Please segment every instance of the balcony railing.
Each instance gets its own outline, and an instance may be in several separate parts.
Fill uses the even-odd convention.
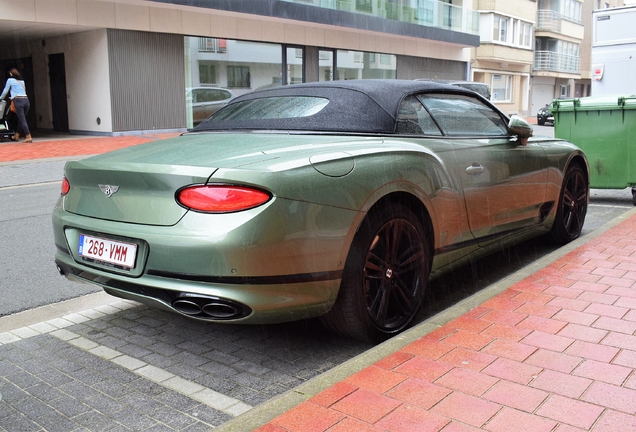
[[[408,23],[431,27],[441,28],[475,35],[479,35],[479,12],[452,5],[436,0],[424,0],[419,2],[417,7],[410,7],[411,1],[406,0],[282,0],[295,3],[373,16],[381,18],[396,20]]]
[[[581,20],[566,16],[562,14],[552,10],[545,9],[541,9],[537,11],[537,18],[536,31],[548,31],[560,33],[562,26],[562,21],[564,20],[572,22],[578,24],[582,24]]]
[[[569,73],[576,74],[580,74],[580,65],[581,61],[578,56],[567,55],[549,51],[535,51],[535,57],[534,70],[541,71],[547,71]]]

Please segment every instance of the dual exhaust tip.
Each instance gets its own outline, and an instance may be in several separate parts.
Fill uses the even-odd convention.
[[[189,316],[203,319],[226,320],[236,319],[244,317],[251,313],[251,309],[240,303],[216,297],[190,293],[180,293],[172,303],[172,307],[179,312]]]
[[[214,320],[230,320],[242,318],[248,316],[253,311],[248,306],[231,300],[224,299],[214,296],[208,296],[199,294],[182,292],[180,293],[171,293],[167,295],[150,295],[150,297],[156,298],[165,302],[168,298],[172,297],[172,301],[171,305],[177,312],[194,318]],[[56,263],[56,268],[60,275],[65,276],[66,273],[59,264]],[[155,294],[159,291],[168,292],[163,290],[153,290]]]

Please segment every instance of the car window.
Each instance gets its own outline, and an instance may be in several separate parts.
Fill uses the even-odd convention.
[[[445,135],[452,136],[504,136],[508,134],[506,123],[499,113],[476,98],[465,95],[441,94],[427,94],[419,96],[420,101],[424,104]]]
[[[421,102],[414,96],[407,96],[401,103],[398,111],[396,133],[400,134],[417,135],[442,135],[439,129],[435,124],[430,115],[423,106]]]
[[[321,111],[329,103],[329,99],[318,97],[296,96],[284,96],[280,97],[274,97],[254,99],[231,104],[220,110],[212,117],[215,121],[222,120],[249,120],[304,117],[313,115]]]

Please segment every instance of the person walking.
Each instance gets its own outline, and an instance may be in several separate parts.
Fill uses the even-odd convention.
[[[15,68],[9,69],[9,77],[6,82],[5,88],[0,96],[0,100],[4,99],[9,92],[11,100],[15,108],[15,112],[18,118],[18,125],[17,130],[12,138],[13,141],[19,141],[21,134],[25,136],[25,143],[31,143],[32,139],[26,119],[30,106],[29,100],[27,96],[24,80],[22,80],[19,71]]]

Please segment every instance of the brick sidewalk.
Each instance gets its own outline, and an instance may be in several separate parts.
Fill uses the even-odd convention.
[[[15,143],[8,141],[0,143],[0,162],[20,161],[38,159],[55,158],[73,156],[80,156],[98,154],[117,149],[145,143],[162,139],[178,136],[181,133],[162,133],[164,134],[127,136],[115,137],[81,137],[70,139],[58,139],[34,138],[34,143]]]
[[[630,218],[444,326],[325,390],[259,428],[258,432],[431,431],[454,432],[484,430],[496,432],[525,431],[636,431],[636,214]]]

